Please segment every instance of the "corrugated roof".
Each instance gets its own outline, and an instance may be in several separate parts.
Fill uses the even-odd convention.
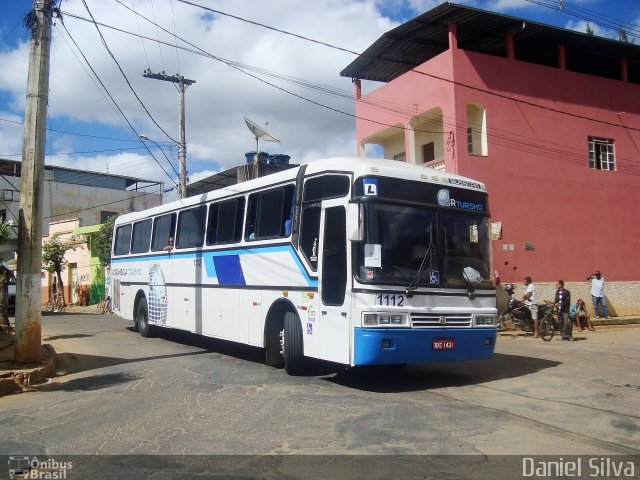
[[[341,76],[375,81],[388,82],[396,78],[448,49],[448,21],[456,22],[458,48],[488,54],[506,57],[506,33],[512,33],[514,40],[516,60],[557,67],[557,46],[564,43],[568,70],[611,78],[620,78],[620,58],[628,58],[629,81],[640,84],[640,46],[634,44],[613,40],[500,14],[446,2],[386,33],[341,72]]]

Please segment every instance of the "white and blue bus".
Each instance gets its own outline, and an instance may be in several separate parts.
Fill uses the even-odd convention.
[[[306,356],[347,365],[388,365],[486,359],[493,355],[496,337],[496,314],[495,287],[491,273],[490,222],[485,184],[460,176],[388,160],[335,158],[311,162],[291,169],[143,211],[122,215],[115,222],[111,268],[113,308],[121,317],[135,321],[136,329],[145,337],[158,328],[176,329],[264,348],[267,365],[284,366],[288,374],[300,373]]]

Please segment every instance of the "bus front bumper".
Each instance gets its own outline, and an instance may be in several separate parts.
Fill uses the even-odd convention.
[[[356,328],[354,335],[354,350],[353,365],[373,365],[423,363],[473,360],[490,359],[494,351],[496,338],[496,330],[492,328],[445,329],[429,329],[391,328],[387,329],[375,328]]]

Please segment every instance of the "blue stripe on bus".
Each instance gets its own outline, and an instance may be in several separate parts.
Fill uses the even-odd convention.
[[[243,273],[239,255],[225,255],[216,256],[214,255],[212,260],[217,274],[218,282],[221,285],[237,285],[242,286],[246,285],[245,279]]]
[[[205,270],[209,278],[218,278],[221,285],[219,273],[216,259],[227,257],[235,257],[239,258],[240,255],[250,255],[279,252],[289,252],[303,277],[309,287],[317,288],[318,284],[317,279],[312,279],[308,274],[297,254],[291,245],[279,245],[275,246],[242,248],[221,251],[174,252],[170,254],[144,255],[133,257],[116,258],[112,259],[112,264],[139,261],[165,261],[178,256],[181,258],[204,258]],[[225,266],[225,279],[234,278],[237,280],[242,277],[242,283],[232,283],[230,284],[246,285],[240,262],[236,265],[228,262],[223,262]],[[240,270],[233,273],[232,268],[237,268]]]

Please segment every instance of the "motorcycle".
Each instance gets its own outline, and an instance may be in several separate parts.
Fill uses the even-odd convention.
[[[506,321],[510,321],[514,327],[528,333],[534,333],[534,324],[529,307],[523,302],[512,297],[515,287],[511,284],[507,284],[504,289],[510,297],[505,310],[499,313],[497,327],[498,331],[504,330]],[[544,341],[550,341],[554,335],[556,330],[556,322],[553,316],[553,305],[545,304],[538,306],[538,330],[540,338]]]

